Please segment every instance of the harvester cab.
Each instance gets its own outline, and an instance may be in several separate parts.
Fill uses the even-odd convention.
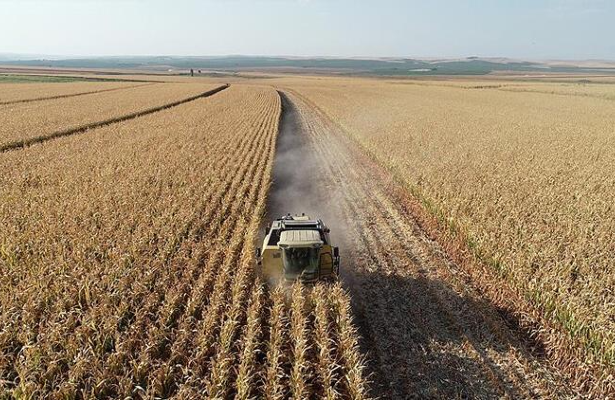
[[[330,232],[321,219],[312,219],[304,214],[300,215],[292,215],[288,214],[273,221],[265,230],[265,235],[263,247],[256,250],[256,261],[262,276],[268,283],[273,284],[282,281],[289,282],[300,281],[306,283],[315,283],[319,281],[334,281],[338,279],[340,262],[339,249],[331,245]]]

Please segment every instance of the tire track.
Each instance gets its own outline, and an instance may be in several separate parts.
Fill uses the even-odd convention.
[[[512,389],[505,386],[507,380],[487,355],[485,350],[465,327],[463,323],[464,317],[455,312],[454,306],[457,302],[455,298],[448,300],[446,295],[432,285],[427,273],[429,268],[418,255],[423,250],[418,247],[416,231],[410,235],[406,234],[406,225],[402,218],[396,218],[389,212],[391,208],[388,201],[376,187],[370,195],[359,185],[348,184],[347,190],[354,201],[348,202],[356,216],[362,212],[353,204],[360,204],[362,198],[367,203],[370,213],[370,217],[373,221],[372,229],[378,233],[372,237],[368,247],[377,249],[376,253],[385,259],[381,266],[388,271],[402,276],[407,275],[409,271],[415,270],[421,284],[421,292],[429,292],[429,297],[435,300],[438,309],[445,313],[446,324],[462,342],[472,353],[472,358],[480,361],[478,365],[492,382],[499,395],[514,398],[519,397],[519,393]],[[346,182],[359,182],[371,173],[361,166],[354,168],[346,169],[347,175]],[[338,173],[343,169],[342,165],[348,165],[352,162],[343,156],[335,159]],[[397,238],[389,243],[389,250],[380,237]],[[330,148],[323,148],[330,153],[324,156],[332,157]],[[362,230],[369,232],[369,227],[363,226]],[[373,262],[379,262],[372,257]]]

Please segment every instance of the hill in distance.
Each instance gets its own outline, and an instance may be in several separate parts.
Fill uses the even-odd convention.
[[[352,75],[412,76],[429,75],[483,75],[500,72],[525,73],[588,73],[615,74],[615,62],[598,60],[576,61],[527,61],[498,58],[469,57],[458,59],[369,58],[300,57],[243,56],[239,55],[225,56],[131,56],[63,58],[55,56],[21,56],[17,54],[0,54],[0,61],[3,65],[16,66],[59,68],[141,69],[156,71],[198,69],[208,71],[220,71],[231,72],[251,70],[323,71]]]

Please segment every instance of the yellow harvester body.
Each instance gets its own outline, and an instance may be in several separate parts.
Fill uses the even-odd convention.
[[[289,214],[274,221],[267,227],[262,249],[257,249],[257,261],[263,278],[271,284],[284,281],[288,282],[299,281],[307,283],[315,283],[319,281],[333,281],[338,279],[340,259],[338,249],[331,244],[330,231],[321,220],[311,218],[305,215],[297,215],[293,216]]]

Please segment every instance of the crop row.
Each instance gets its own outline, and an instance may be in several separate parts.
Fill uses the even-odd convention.
[[[10,83],[0,84],[0,105],[12,104],[16,103],[36,101],[57,98],[75,96],[100,92],[117,90],[128,88],[145,84],[146,83],[124,82],[71,82],[69,83]]]
[[[59,132],[65,132],[92,125],[97,123],[140,112],[199,95],[221,85],[201,84],[167,84],[162,83],[144,85],[117,90],[87,94],[80,96],[46,100],[24,103],[0,105],[0,149],[9,147],[14,143],[28,142],[33,139],[53,136]]]

